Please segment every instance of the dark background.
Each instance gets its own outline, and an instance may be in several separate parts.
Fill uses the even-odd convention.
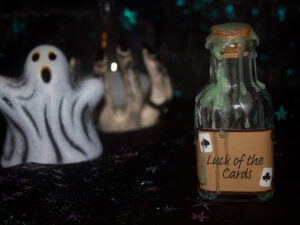
[[[35,164],[4,169],[0,167],[0,224],[190,224],[196,224],[202,221],[192,215],[205,215],[204,222],[212,224],[242,224],[272,223],[283,224],[296,216],[299,186],[297,164],[300,139],[299,121],[300,107],[299,47],[300,5],[299,1],[283,0],[236,1],[230,0],[149,0],[91,1],[61,2],[48,0],[23,2],[2,0],[0,4],[0,75],[20,76],[27,53],[35,46],[46,43],[56,45],[64,51],[68,58],[73,56],[82,59],[82,74],[90,73],[99,48],[102,30],[109,31],[108,45],[115,47],[117,40],[125,40],[133,51],[139,68],[145,70],[141,62],[141,50],[143,46],[148,46],[158,55],[167,68],[173,83],[174,97],[169,106],[169,111],[155,127],[125,134],[100,134],[105,153],[100,159],[90,163],[64,166],[43,166]],[[238,21],[250,23],[260,39],[257,62],[258,75],[270,91],[273,101],[276,142],[275,140],[276,193],[273,199],[267,203],[205,205],[197,197],[196,189],[197,185],[193,140],[193,117],[194,97],[207,82],[209,65],[209,52],[204,48],[205,40],[212,25],[231,21]],[[5,132],[5,122],[1,117],[1,147]],[[105,12],[105,3],[110,3],[110,13]]]
[[[209,52],[204,48],[205,39],[209,33],[210,27],[215,24],[236,21],[246,22],[253,26],[261,41],[258,51],[258,74],[267,85],[276,103],[278,96],[289,94],[297,99],[296,93],[287,93],[295,90],[299,84],[299,70],[297,66],[299,45],[298,46],[299,34],[298,30],[300,9],[298,1],[278,0],[265,0],[245,2],[241,1],[219,0],[176,0],[114,1],[110,0],[86,1],[77,1],[73,3],[50,1],[29,1],[25,3],[3,0],[0,3],[0,66],[2,74],[17,75],[21,73],[24,61],[29,51],[39,44],[49,43],[56,45],[62,49],[68,57],[74,56],[83,59],[82,72],[91,72],[91,65],[96,54],[96,50],[99,46],[101,33],[105,28],[103,19],[105,4],[106,2],[110,4],[109,20],[111,20],[109,38],[126,40],[137,55],[141,54],[141,48],[145,45],[150,46],[161,58],[169,70],[176,90],[182,91],[185,97],[192,98],[207,81],[207,77]]]

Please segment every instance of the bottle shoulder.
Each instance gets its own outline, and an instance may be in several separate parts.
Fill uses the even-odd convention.
[[[196,97],[195,102],[195,117],[196,127],[213,128],[239,129],[262,128],[273,126],[273,114],[271,97],[266,89],[261,89],[258,91],[253,87],[247,87],[244,91],[237,87],[233,87],[226,93],[221,91],[217,94],[210,89],[211,85],[205,86]]]

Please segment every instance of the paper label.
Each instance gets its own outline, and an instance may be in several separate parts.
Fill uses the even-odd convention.
[[[232,192],[262,192],[272,190],[273,172],[273,142],[271,137],[272,133],[272,128],[269,129],[229,131],[222,131],[203,129],[198,129],[197,152],[197,157],[198,175],[200,183],[200,189],[209,191]]]

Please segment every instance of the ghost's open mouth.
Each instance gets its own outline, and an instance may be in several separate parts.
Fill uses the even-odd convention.
[[[46,67],[43,67],[41,71],[41,75],[42,79],[45,83],[49,83],[51,79],[51,72],[50,68]]]

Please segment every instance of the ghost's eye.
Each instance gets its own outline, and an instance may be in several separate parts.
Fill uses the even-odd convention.
[[[48,56],[51,61],[55,60],[57,56],[54,52],[49,52]]]
[[[32,61],[36,62],[37,61],[38,61],[40,56],[39,52],[35,52],[32,56]]]
[[[46,67],[47,68],[43,68],[41,71],[41,75],[42,79],[45,83],[49,83],[51,79],[51,73],[50,69]]]

